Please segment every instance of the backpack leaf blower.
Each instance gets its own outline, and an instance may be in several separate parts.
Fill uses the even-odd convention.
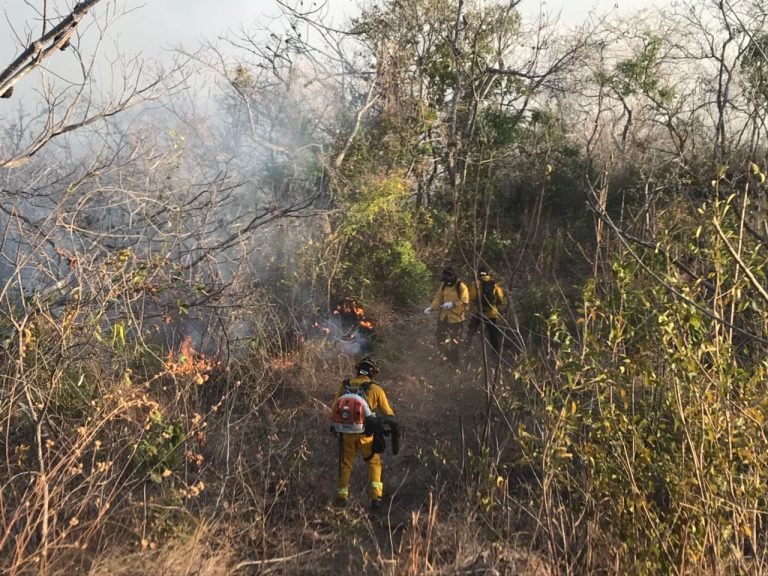
[[[392,455],[397,455],[401,447],[401,430],[399,424],[393,416],[378,416],[370,415],[365,418],[365,429],[364,433],[367,435],[373,435],[373,453],[383,453],[386,448],[386,437],[391,438],[391,451]]]

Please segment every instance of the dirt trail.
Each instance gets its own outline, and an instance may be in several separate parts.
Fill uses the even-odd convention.
[[[394,509],[409,512],[416,510],[425,504],[430,491],[440,488],[433,483],[439,479],[440,468],[445,466],[462,469],[463,446],[474,437],[475,424],[483,405],[482,385],[472,381],[474,374],[469,372],[462,361],[460,369],[454,368],[440,355],[434,344],[434,319],[417,318],[411,334],[394,333],[382,348],[382,356],[385,360],[381,381],[388,391],[405,431],[404,452],[396,458],[388,457],[390,493]],[[395,493],[395,484],[402,486]]]
[[[480,364],[481,342],[476,337],[472,353],[465,352],[457,370],[437,352],[435,341],[436,317],[415,313],[407,317],[378,309],[368,316],[376,323],[377,337],[372,354],[382,369],[375,380],[384,388],[403,431],[401,453],[393,457],[388,449],[383,458],[384,505],[378,512],[370,512],[365,462],[358,458],[352,472],[349,503],[342,509],[333,506],[338,465],[338,441],[330,432],[329,409],[341,381],[353,375],[354,366],[361,356],[349,357],[347,347],[328,341],[313,341],[296,362],[286,368],[286,378],[275,401],[275,437],[288,443],[279,468],[268,480],[270,491],[280,476],[289,480],[281,495],[275,492],[268,511],[270,524],[280,528],[243,550],[245,557],[269,559],[269,568],[255,564],[243,569],[242,574],[278,574],[311,576],[442,574],[488,574],[489,554],[498,556],[503,547],[495,541],[465,485],[474,464],[468,454],[475,454],[485,409],[485,394]],[[533,573],[526,570],[508,573]]]
[[[435,346],[435,318],[416,315],[406,320],[393,318],[380,320],[377,325],[378,338],[372,355],[380,362],[381,371],[376,380],[385,390],[403,431],[402,451],[393,457],[388,449],[383,457],[384,509],[371,516],[368,511],[366,467],[360,458],[355,464],[350,489],[350,504],[341,511],[332,507],[337,466],[336,442],[329,433],[309,437],[310,450],[316,463],[309,465],[315,475],[316,505],[309,523],[330,538],[329,532],[340,530],[339,522],[362,523],[370,540],[368,546],[378,551],[380,557],[386,558],[398,553],[399,531],[409,528],[415,515],[425,516],[432,493],[433,501],[446,492],[452,492],[464,465],[465,446],[474,444],[484,405],[484,396],[479,370],[470,370],[463,359],[460,370],[450,366],[438,353]],[[328,382],[312,391],[312,402],[315,407],[318,429],[327,431],[328,407],[340,380],[351,375],[352,358],[338,358],[338,366],[348,365],[350,371],[317,375]],[[346,573],[347,568],[338,564],[339,573]]]

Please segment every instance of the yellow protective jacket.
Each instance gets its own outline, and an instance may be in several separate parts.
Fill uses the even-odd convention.
[[[489,276],[473,282],[469,289],[469,299],[472,313],[484,316],[489,319],[497,319],[500,315],[498,307],[504,302],[504,296],[502,288]],[[491,305],[489,309],[483,311],[481,304],[482,292],[481,283],[489,282],[494,284],[493,292],[495,304]]]
[[[370,497],[374,500],[381,500],[383,493],[381,455],[373,452],[373,435],[345,433],[340,435],[339,469],[336,484],[336,498],[340,501],[346,501],[349,494],[349,485],[355,458],[358,453],[362,456],[366,463],[368,475]],[[366,400],[370,409],[378,415],[393,416],[393,411],[382,388],[366,376],[357,376],[349,380],[348,388],[354,389],[359,387],[366,386]],[[337,393],[336,398],[345,393],[345,387],[343,382]]]
[[[355,388],[362,387],[367,384],[367,389],[365,397],[367,403],[372,412],[378,415],[391,416],[395,414],[389,404],[384,390],[367,376],[357,376],[349,380],[349,387],[354,392]],[[345,392],[345,387],[343,383],[337,392],[334,402]]]
[[[432,311],[440,311],[438,320],[453,324],[464,322],[470,299],[469,295],[469,291],[465,283],[458,280],[454,286],[448,286],[442,282],[432,301],[431,305]],[[442,304],[449,301],[453,303],[453,307],[447,310],[440,308]]]

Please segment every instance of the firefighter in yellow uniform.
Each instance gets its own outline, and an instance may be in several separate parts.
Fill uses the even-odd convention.
[[[437,330],[437,339],[438,347],[448,360],[455,366],[458,362],[463,328],[467,309],[470,301],[469,296],[469,291],[465,283],[459,280],[457,274],[450,268],[445,268],[442,273],[441,282],[433,298],[431,305],[424,310],[424,314],[430,314],[434,311],[439,311]]]
[[[487,267],[482,265],[478,268],[477,279],[472,284],[469,290],[469,296],[471,308],[470,318],[468,327],[467,348],[471,346],[472,339],[481,327],[491,347],[497,355],[501,353],[503,338],[502,330],[499,324],[500,316],[499,308],[504,302],[504,294],[502,289],[492,276]]]
[[[342,505],[346,503],[349,493],[349,483],[355,458],[358,453],[362,456],[367,465],[371,509],[379,509],[383,493],[383,484],[381,480],[382,469],[380,454],[373,452],[373,437],[364,434],[342,433],[339,437],[339,474],[336,485],[336,505]],[[372,359],[364,357],[356,367],[357,376],[342,383],[336,395],[337,400],[342,394],[364,392],[364,396],[370,410],[377,416],[393,416],[394,414],[383,389],[371,379],[378,373],[378,367]]]

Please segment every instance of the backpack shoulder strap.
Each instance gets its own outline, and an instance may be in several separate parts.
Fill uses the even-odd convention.
[[[373,381],[365,382],[360,385],[353,388],[350,383],[350,379],[343,379],[343,394],[356,394],[364,398],[367,394],[370,384],[374,383]]]
[[[482,295],[481,300],[484,309],[488,309],[499,304],[500,303],[496,293],[497,282],[493,280],[490,281],[482,282],[481,291]]]

